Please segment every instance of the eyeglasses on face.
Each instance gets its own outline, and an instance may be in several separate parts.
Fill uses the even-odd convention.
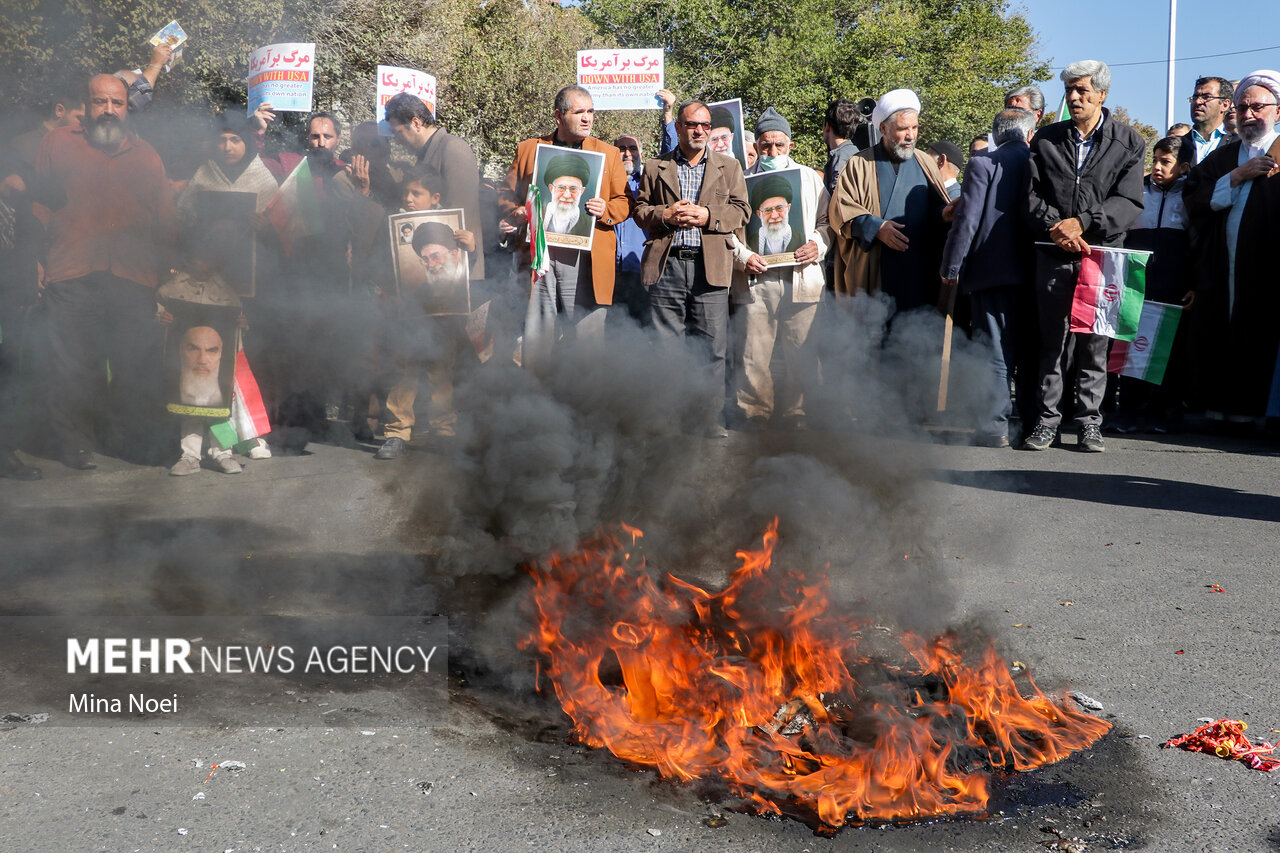
[[[1246,103],[1241,103],[1236,106],[1237,114],[1244,115],[1250,113],[1260,114],[1266,109],[1276,106],[1275,102],[1250,102]]]

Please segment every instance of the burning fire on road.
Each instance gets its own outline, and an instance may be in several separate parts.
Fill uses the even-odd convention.
[[[989,783],[994,772],[1032,770],[1091,745],[1111,726],[1041,692],[1028,676],[1021,691],[989,640],[977,643],[952,631],[930,638],[877,625],[874,619],[831,612],[827,580],[771,565],[779,536],[775,518],[757,551],[738,551],[739,565],[722,591],[713,592],[647,566],[639,530],[626,526],[584,542],[578,551],[531,566],[536,627],[524,644],[539,654],[541,670],[573,724],[572,736],[589,747],[604,747],[623,760],[656,769],[666,779],[722,785],[757,813],[794,816],[827,835],[850,823],[913,820],[946,815],[982,815],[988,801]]]

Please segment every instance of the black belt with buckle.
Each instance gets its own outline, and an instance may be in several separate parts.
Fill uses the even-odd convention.
[[[695,260],[701,257],[702,253],[701,247],[674,247],[671,251],[671,256],[677,259],[684,260]]]

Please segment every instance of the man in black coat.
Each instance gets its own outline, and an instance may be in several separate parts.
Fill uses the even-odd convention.
[[[944,288],[959,288],[959,294],[968,297],[974,332],[992,341],[992,381],[988,403],[974,443],[994,447],[1009,447],[1009,420],[1012,410],[1008,381],[1016,376],[1019,408],[1024,431],[1030,429],[1035,418],[1035,349],[1027,357],[1027,343],[1035,341],[1032,279],[1034,264],[1031,242],[1019,210],[1030,154],[1028,142],[1035,130],[1035,114],[1025,109],[1013,108],[1000,111],[993,123],[993,136],[999,148],[975,154],[969,161],[960,202],[943,253],[941,275]]]
[[[1027,450],[1045,450],[1055,441],[1063,416],[1058,407],[1063,395],[1063,377],[1076,369],[1074,422],[1079,426],[1079,449],[1093,453],[1105,450],[1101,434],[1101,403],[1105,391],[1108,337],[1069,331],[1069,317],[1082,254],[1090,252],[1090,246],[1121,247],[1127,230],[1143,209],[1144,140],[1135,130],[1114,120],[1102,105],[1110,86],[1110,71],[1104,62],[1089,60],[1069,64],[1061,73],[1071,118],[1042,128],[1032,142],[1023,212],[1035,241],[1054,244],[1036,247],[1036,303],[1041,336],[1039,365],[1038,424],[1022,445]]]

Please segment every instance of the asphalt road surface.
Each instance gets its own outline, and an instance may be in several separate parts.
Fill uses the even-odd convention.
[[[445,454],[422,447],[395,463],[374,462],[370,447],[311,445],[306,455],[249,463],[241,476],[205,472],[183,479],[104,457],[97,472],[74,472],[48,461],[40,483],[0,482],[0,562],[4,577],[0,647],[0,850],[11,851],[722,851],[728,853],[795,851],[1280,850],[1280,775],[1158,745],[1209,718],[1242,718],[1259,740],[1280,726],[1275,598],[1280,530],[1280,483],[1274,442],[1206,436],[1109,439],[1105,456],[1060,449],[1037,453],[964,447],[943,430],[896,438],[852,432],[686,439],[693,452],[667,490],[701,499],[664,508],[685,515],[698,506],[698,549],[683,568],[704,582],[722,581],[737,548],[753,545],[773,499],[785,536],[813,521],[812,540],[791,534],[799,552],[829,561],[836,598],[867,598],[905,622],[986,631],[1046,689],[1076,689],[1097,700],[1114,730],[1093,748],[1035,772],[996,777],[989,812],[980,818],[848,827],[825,839],[799,821],[743,815],[709,789],[675,784],[565,740],[569,723],[547,696],[534,693],[535,669],[513,645],[529,628],[520,574],[458,569],[458,542],[469,548],[458,502],[443,498],[460,476]],[[307,650],[370,646],[440,650],[429,667],[387,677],[333,669],[150,676],[66,670],[68,638],[182,638],[197,647]],[[70,711],[72,696],[124,697],[140,691],[156,699],[177,695],[177,712],[102,714]],[[814,479],[844,503],[774,474],[806,467],[835,474]],[[688,528],[673,523],[659,549],[690,540]]]

